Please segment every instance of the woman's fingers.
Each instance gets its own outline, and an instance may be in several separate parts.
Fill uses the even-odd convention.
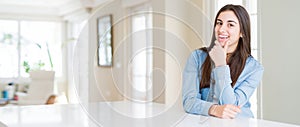
[[[235,118],[235,117],[237,114],[237,112],[232,109],[234,108],[229,107],[225,107],[223,114],[224,114],[225,118],[229,117],[230,118]]]
[[[233,110],[236,112],[240,113],[241,111],[240,107],[238,106],[234,106]]]
[[[227,119],[231,119],[235,118],[236,115],[228,113],[229,112],[224,112],[222,118]]]
[[[220,46],[220,44],[216,39],[214,43],[215,43],[215,46]]]
[[[220,105],[218,106],[219,110],[219,114],[220,112],[219,116],[220,118],[229,119],[235,118],[238,113],[241,112],[240,108],[238,106],[232,105]]]
[[[230,41],[226,41],[224,47],[223,47],[226,52],[227,52],[229,44],[230,44]]]
[[[215,41],[215,44],[209,52],[209,54],[211,58],[215,64],[216,67],[226,65],[226,52],[219,42],[217,41]]]

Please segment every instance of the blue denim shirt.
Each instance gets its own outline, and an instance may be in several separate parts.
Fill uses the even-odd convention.
[[[251,96],[259,84],[262,78],[263,72],[263,66],[251,56],[248,57],[245,66],[236,83],[232,89],[231,82],[230,70],[228,65],[217,67],[212,70],[211,79],[216,80],[214,85],[211,83],[209,88],[205,88],[199,89],[199,86],[201,78],[201,67],[207,56],[207,53],[201,50],[196,50],[191,53],[188,59],[183,73],[183,87],[182,85],[183,106],[186,112],[188,113],[204,115],[208,115],[209,108],[214,104],[224,105],[225,104],[231,104],[236,105],[241,107],[242,112],[237,115],[237,117],[254,117],[250,109],[251,104],[250,104],[249,100]]]

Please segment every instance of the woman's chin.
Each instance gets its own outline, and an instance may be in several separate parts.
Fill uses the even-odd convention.
[[[227,41],[224,40],[218,40],[221,46],[224,47],[225,46],[225,42]]]

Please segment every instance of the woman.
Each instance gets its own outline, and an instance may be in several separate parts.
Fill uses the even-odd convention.
[[[249,99],[257,87],[263,75],[263,66],[251,56],[250,37],[250,19],[246,9],[239,5],[226,5],[220,9],[216,16],[214,23],[214,30],[210,46],[207,48],[203,48],[193,51],[188,59],[183,75],[183,106],[186,112],[194,114],[208,115],[223,118],[248,117],[253,117],[250,107]]]

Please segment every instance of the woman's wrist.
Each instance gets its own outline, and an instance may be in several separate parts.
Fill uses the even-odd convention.
[[[209,113],[208,114],[212,116],[215,116],[215,111],[217,107],[217,105],[215,104],[211,106],[209,110]]]

